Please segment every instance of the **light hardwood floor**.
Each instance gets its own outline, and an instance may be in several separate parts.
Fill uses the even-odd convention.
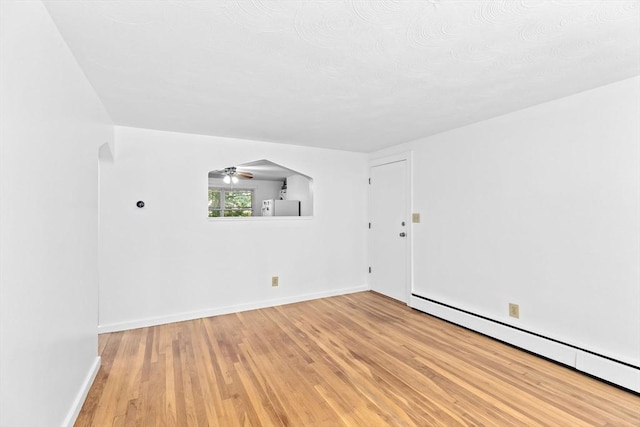
[[[372,291],[104,335],[99,336],[102,366],[75,426],[439,426],[640,426],[640,397],[501,343],[411,309]]]

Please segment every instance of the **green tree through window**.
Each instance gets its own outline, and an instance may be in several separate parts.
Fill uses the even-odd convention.
[[[208,195],[209,206],[208,217],[247,217],[252,215],[253,190],[237,189],[232,190],[220,188],[209,188]]]

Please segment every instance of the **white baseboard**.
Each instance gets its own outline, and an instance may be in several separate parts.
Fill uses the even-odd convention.
[[[588,374],[633,391],[640,394],[640,370],[601,356],[531,333],[517,329],[462,311],[417,297],[411,296],[409,305],[413,308],[464,327],[481,333],[571,367]]]
[[[74,424],[80,412],[91,387],[98,373],[101,363],[101,359],[98,355],[94,361],[83,383],[79,392],[74,400],[73,404],[68,413],[62,425],[64,427],[73,427]]]
[[[219,307],[191,312],[181,313],[122,322],[103,324],[98,326],[98,334],[134,329],[196,319],[245,311],[282,305],[316,299],[365,291],[369,290],[368,284],[356,287],[340,289],[309,294],[297,295],[283,298],[260,301],[230,306]]]
[[[633,368],[599,356],[589,353],[583,351],[577,350],[576,364],[575,368],[578,370],[618,385],[640,394],[640,369]]]

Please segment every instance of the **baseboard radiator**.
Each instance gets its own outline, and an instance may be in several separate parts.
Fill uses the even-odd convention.
[[[627,363],[541,335],[531,332],[430,299],[412,293],[410,300],[410,307],[514,346],[546,358],[636,393],[640,393],[640,367]]]

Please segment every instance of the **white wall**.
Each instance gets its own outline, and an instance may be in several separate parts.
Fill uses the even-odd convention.
[[[414,150],[413,198],[414,212],[421,212],[421,224],[413,224],[414,270],[413,293],[562,341],[636,366],[640,366],[640,76],[375,153],[373,158],[408,149]],[[508,302],[520,303],[520,320],[508,318]]]
[[[101,165],[101,249],[100,331],[108,331],[220,313],[357,290],[366,289],[366,190],[367,156],[363,154],[259,142],[120,127],[116,127],[116,142],[118,154],[115,162]],[[207,220],[207,174],[221,165],[246,163],[260,159],[267,159],[313,177],[315,189],[315,209],[313,218],[264,218]],[[280,277],[280,287],[271,288],[271,278],[274,274]],[[135,205],[136,200],[145,200],[146,208],[138,209]]]
[[[306,177],[301,175],[292,175],[287,178],[287,200],[299,200],[301,213],[302,216],[309,216],[313,215],[313,197],[312,188],[313,182]],[[339,187],[335,189],[339,192]]]
[[[97,369],[98,251],[98,147],[113,138],[113,129],[104,110],[41,3],[1,1],[0,6],[1,55],[0,62],[0,294],[0,426],[59,426],[73,421],[75,412]]]

